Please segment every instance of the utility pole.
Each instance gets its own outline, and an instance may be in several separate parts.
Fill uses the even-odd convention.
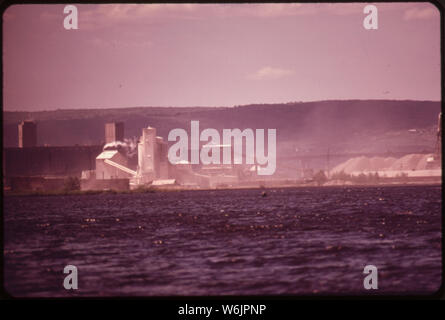
[[[329,180],[330,176],[330,148],[328,148],[327,155],[327,177]]]

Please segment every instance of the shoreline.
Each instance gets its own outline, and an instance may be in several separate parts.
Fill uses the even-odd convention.
[[[173,187],[149,187],[130,190],[115,190],[111,189],[105,190],[92,190],[54,191],[17,191],[3,190],[3,197],[9,197],[32,196],[64,196],[110,194],[131,194],[156,193],[190,191],[209,191],[232,190],[264,190],[298,188],[348,188],[367,187],[371,188],[380,187],[420,186],[442,186],[442,181],[433,180],[428,182],[395,182],[366,183],[362,184],[354,183],[314,185],[315,184],[304,184],[273,185],[249,186],[220,187],[212,188],[194,188],[177,186]]]

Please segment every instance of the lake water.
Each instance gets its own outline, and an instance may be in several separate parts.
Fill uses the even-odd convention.
[[[390,187],[320,187],[269,189],[265,197],[261,196],[261,189],[239,190],[187,191],[131,194],[109,194],[54,196],[4,196],[4,278],[6,290],[13,296],[150,296],[183,295],[306,295],[432,294],[440,287],[442,270],[441,186],[394,186]],[[375,265],[378,270],[378,289],[369,291],[363,288],[364,265]],[[75,265],[78,269],[78,290],[65,290],[63,285],[65,265]]]

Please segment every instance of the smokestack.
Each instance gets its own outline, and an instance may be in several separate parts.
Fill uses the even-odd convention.
[[[114,122],[110,123],[106,123],[105,126],[105,142],[106,144],[111,143],[117,141],[124,141],[124,123],[122,122]]]
[[[33,121],[22,121],[18,126],[18,147],[20,148],[31,147],[36,147],[37,145],[37,132],[36,123]]]

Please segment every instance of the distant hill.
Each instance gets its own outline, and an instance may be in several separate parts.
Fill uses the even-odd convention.
[[[303,152],[315,152],[328,148],[333,151],[361,152],[362,151],[377,152],[409,150],[415,152],[429,151],[434,148],[437,118],[441,108],[440,102],[424,101],[360,100],[301,102],[282,104],[260,104],[218,108],[198,107],[183,108],[171,107],[137,107],[133,108],[66,110],[31,112],[3,112],[3,141],[5,147],[17,147],[17,125],[21,120],[32,119],[38,123],[38,145],[48,144],[53,146],[95,144],[104,142],[104,123],[112,121],[123,121],[125,125],[125,137],[140,137],[141,129],[149,125],[157,128],[158,134],[166,139],[169,131],[175,128],[182,128],[189,130],[191,120],[200,120],[200,129],[211,128],[221,130],[225,128],[273,128],[277,129],[277,139],[279,150],[292,152],[296,149]]]

